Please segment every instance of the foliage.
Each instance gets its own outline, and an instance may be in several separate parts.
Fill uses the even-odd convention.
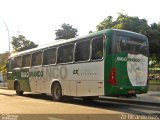
[[[7,60],[3,61],[4,62],[0,64],[0,71],[4,74],[6,74],[7,70],[6,69],[6,61]]]
[[[100,24],[96,26],[98,31],[99,30],[100,30],[112,28],[118,29],[129,30],[131,31],[140,33],[145,34],[147,30],[148,32],[149,28],[149,24],[148,26],[147,21],[146,19],[140,19],[137,17],[131,17],[127,15],[124,15],[120,13],[118,17],[115,21],[113,21],[113,17],[111,16],[109,16],[105,19]]]
[[[55,30],[56,32],[55,31],[56,36],[56,40],[61,39],[66,39],[73,38],[79,35],[77,35],[78,30],[72,27],[72,25],[66,24],[65,23],[61,25],[61,29]]]
[[[113,17],[111,16],[109,16],[106,18],[98,25],[96,27],[98,31],[105,29],[113,28],[115,24],[115,21],[113,21]]]
[[[148,37],[149,41],[149,47],[150,53],[151,59],[153,55],[156,57],[157,61],[160,61],[160,24],[153,23],[153,25],[152,23],[150,29],[145,35]]]
[[[160,80],[149,80],[149,84],[152,85],[160,85]]]
[[[160,60],[160,23],[156,24],[156,23],[149,25],[148,24],[146,19],[139,19],[138,17],[134,17],[126,15],[120,13],[116,20],[114,22],[112,16],[109,16],[106,18],[98,25],[96,27],[98,31],[100,30],[112,28],[116,29],[120,29],[127,30],[143,34],[147,36],[149,40],[149,48],[151,60],[153,57],[151,56],[155,56],[158,63]]]
[[[0,54],[0,71],[4,74],[2,75],[6,75],[6,62],[9,55],[9,53],[2,53],[4,54]]]
[[[33,42],[26,39],[25,36],[21,35],[20,35],[17,37],[13,36],[12,38],[12,42],[11,43],[13,47],[14,52],[18,52],[26,50],[37,47],[38,45]]]
[[[91,30],[87,33],[90,34],[94,32]]]
[[[149,67],[153,68],[151,67],[157,67],[158,63],[158,60],[155,54],[151,54],[153,55],[150,55],[149,62]]]

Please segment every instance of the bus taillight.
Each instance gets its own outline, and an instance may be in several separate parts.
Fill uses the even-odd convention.
[[[112,68],[112,69],[109,76],[109,82],[111,85],[115,85],[116,83],[116,68]]]

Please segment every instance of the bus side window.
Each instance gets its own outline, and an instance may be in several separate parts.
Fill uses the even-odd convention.
[[[86,40],[88,41],[78,42],[77,41],[75,52],[75,60],[76,62],[81,61],[85,61],[89,60],[90,56],[90,40]]]
[[[12,71],[14,67],[13,63],[13,59],[12,58],[8,60],[7,63],[7,70],[8,72],[12,72]]]
[[[59,47],[58,51],[58,55],[57,62],[60,63],[64,63],[73,62],[73,56],[74,44],[70,44],[68,45],[67,45]]]
[[[37,66],[42,65],[42,51],[38,51],[40,52],[33,53],[32,56],[32,66]]]
[[[22,67],[30,67],[31,61],[31,54],[26,54],[28,55],[24,55],[22,58]]]
[[[92,42],[92,58],[91,56],[92,60],[102,59],[103,57],[103,37],[97,37],[99,38],[94,38]]]
[[[14,57],[14,62],[15,64],[14,63],[14,68],[21,68],[22,66],[22,57],[20,56],[15,58]]]
[[[43,54],[43,65],[55,64],[56,62],[56,48],[52,48],[52,49],[45,50]]]

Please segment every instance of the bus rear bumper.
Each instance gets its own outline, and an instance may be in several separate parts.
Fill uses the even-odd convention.
[[[147,86],[143,86],[129,87],[114,86],[110,86],[110,89],[106,90],[105,92],[105,96],[124,96],[133,95],[147,93],[148,89],[148,87]]]

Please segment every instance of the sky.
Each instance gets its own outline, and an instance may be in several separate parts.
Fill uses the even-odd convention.
[[[55,42],[55,30],[59,29],[62,24],[65,23],[72,25],[74,28],[78,29],[78,35],[80,36],[87,35],[90,30],[94,31],[96,30],[96,26],[108,16],[113,16],[115,20],[118,16],[118,12],[122,12],[131,16],[137,16],[141,19],[146,18],[149,24],[154,23],[160,22],[160,9],[159,4],[160,6],[160,0],[0,0],[0,53],[4,52],[9,51],[9,41],[11,42],[12,36],[16,36],[16,37],[20,34],[24,35],[27,39],[39,45],[49,44],[47,43]],[[12,48],[11,43],[10,47]]]

